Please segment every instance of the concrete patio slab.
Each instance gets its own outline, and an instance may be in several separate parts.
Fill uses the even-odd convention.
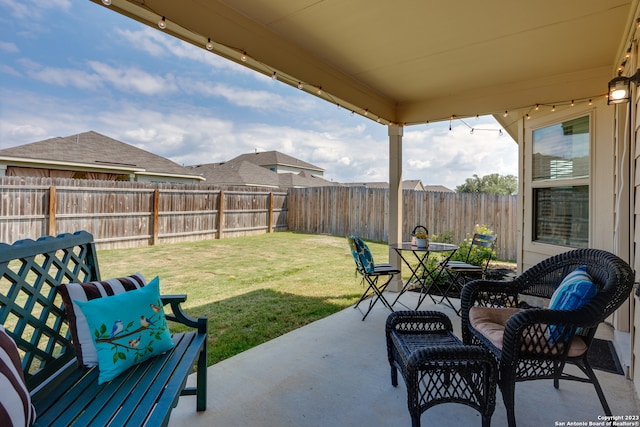
[[[378,303],[364,322],[360,311],[349,308],[230,358],[208,368],[208,410],[201,413],[195,412],[195,397],[182,397],[171,415],[170,426],[175,427],[339,427],[411,426],[411,421],[407,407],[406,389],[403,381],[395,388],[391,385],[389,364],[387,359],[384,327],[389,311]],[[552,381],[542,380],[520,383],[516,387],[516,414],[519,426],[558,426],[562,423],[597,421],[604,415],[592,384],[561,381],[559,391],[553,388]],[[640,402],[631,382],[621,375],[596,371],[614,415],[640,415]],[[421,420],[423,426],[481,426],[481,418],[474,409],[458,404],[444,404],[432,408],[423,413]],[[460,321],[451,308],[443,305],[425,305],[420,308],[442,311],[452,319],[456,335],[460,336]],[[506,412],[498,391],[496,409],[492,419],[492,426],[506,426]],[[401,302],[414,308],[418,297],[410,292],[402,296]],[[608,328],[603,328],[602,334],[612,334]]]

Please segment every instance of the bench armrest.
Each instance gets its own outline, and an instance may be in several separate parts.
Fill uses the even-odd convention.
[[[164,306],[169,305],[171,308],[171,313],[166,313],[166,318],[168,320],[180,323],[190,327],[197,328],[199,333],[207,333],[207,316],[202,316],[196,319],[188,315],[181,306],[181,303],[186,301],[187,297],[185,294],[179,294],[177,295],[161,295],[161,299]]]

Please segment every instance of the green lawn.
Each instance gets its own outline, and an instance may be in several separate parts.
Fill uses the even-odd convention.
[[[102,278],[118,277],[140,271],[148,281],[158,274],[162,294],[187,294],[188,298],[184,306],[189,314],[195,317],[205,315],[209,317],[209,365],[353,305],[364,291],[354,273],[354,264],[346,238],[285,232],[246,237],[162,245],[131,249],[99,250],[98,255]],[[386,244],[368,243],[376,260],[386,263],[388,251]]]

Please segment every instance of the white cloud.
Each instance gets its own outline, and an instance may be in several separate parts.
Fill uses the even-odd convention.
[[[180,85],[185,92],[204,96],[224,98],[228,103],[241,107],[247,107],[258,111],[289,112],[305,113],[309,111],[313,108],[313,104],[306,98],[290,96],[292,97],[283,96],[272,91],[262,90],[252,90],[237,86],[222,83],[212,84],[206,81],[198,81],[190,79],[179,79]]]
[[[427,127],[409,127],[405,132],[403,157],[405,161],[404,179],[420,179],[426,184],[441,184],[453,189],[475,174],[482,176],[493,173],[517,175],[517,144],[507,135],[498,133],[499,127],[492,119],[483,118],[481,122],[473,122],[466,124],[460,121],[453,121],[451,131],[449,131],[449,123],[432,124]],[[477,126],[475,131],[471,133],[469,125]]]
[[[2,51],[8,53],[17,53],[19,50],[16,44],[12,42],[6,42],[0,41],[0,51]]]
[[[10,0],[0,0],[0,6],[6,7],[14,18],[34,20],[40,20],[45,18],[46,10],[52,9],[63,10],[69,10],[71,6],[71,0],[49,0],[45,1],[37,0],[24,1]]]
[[[127,47],[140,50],[154,57],[160,57],[171,56],[176,58],[192,60],[211,67],[215,69],[228,69],[236,73],[251,75],[256,73],[247,68],[219,56],[211,52],[180,40],[163,33],[155,29],[147,28],[136,30],[118,28],[115,33],[119,35],[125,40]]]
[[[16,77],[21,77],[22,75],[20,72],[13,67],[4,64],[0,64],[0,73],[2,73]]]
[[[177,86],[175,82],[175,78],[170,74],[163,76],[154,75],[135,67],[113,67],[104,63],[90,60],[89,65],[101,80],[108,82],[114,87],[124,92],[128,92],[132,91],[146,95],[154,95],[164,93],[170,93],[177,90]]]
[[[75,87],[81,89],[86,89],[93,90],[101,87],[102,83],[99,76],[81,70],[68,68],[60,68],[44,66],[29,59],[22,59],[18,61],[24,68],[28,76],[36,80],[50,84],[65,87]]]

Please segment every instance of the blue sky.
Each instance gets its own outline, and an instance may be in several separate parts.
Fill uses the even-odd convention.
[[[209,51],[187,44],[85,0],[0,0],[0,149],[59,136],[66,136],[92,130],[186,165],[225,161],[246,152],[276,150],[325,168],[325,179],[339,182],[388,181],[388,146],[387,127],[343,109],[217,56]],[[500,129],[491,116],[453,121],[450,132],[449,122],[405,127],[403,142],[403,179],[421,179],[424,184],[443,185],[453,189],[475,173],[481,176],[492,173],[517,175],[517,145],[505,132],[501,137],[497,131],[477,131],[472,134],[469,126],[479,129]]]

